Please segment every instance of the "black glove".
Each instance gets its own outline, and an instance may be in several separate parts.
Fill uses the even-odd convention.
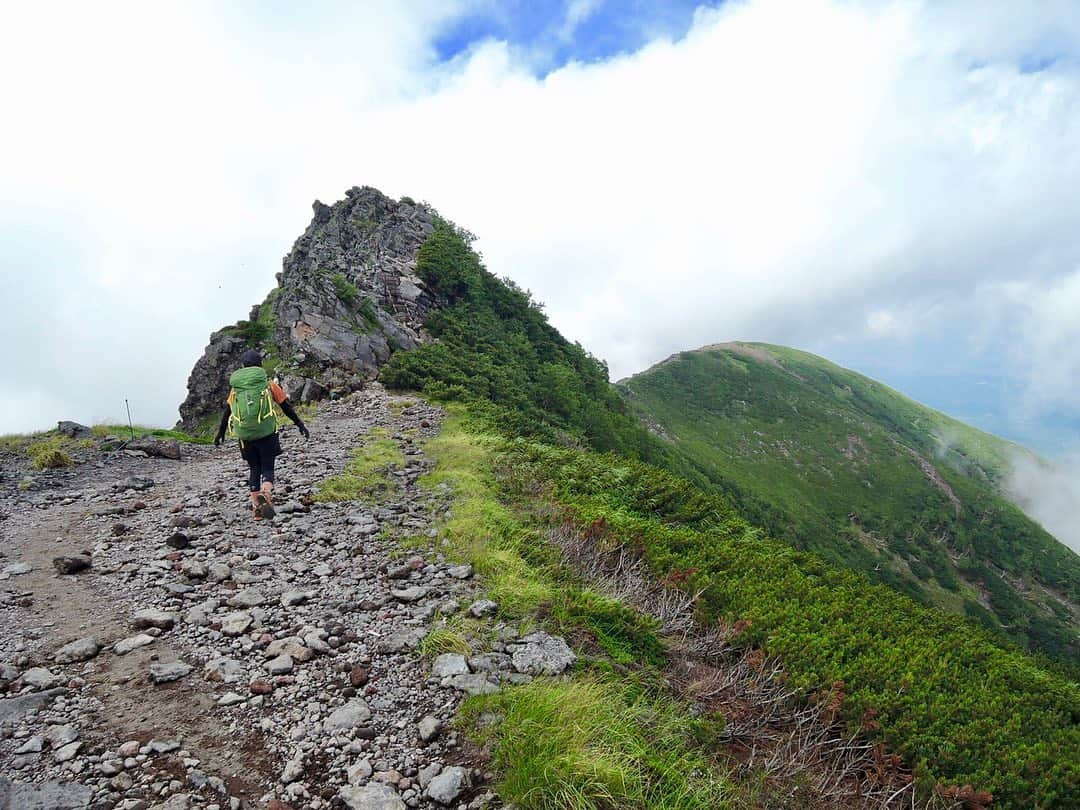
[[[215,447],[220,447],[224,439],[223,435],[219,433],[214,439],[214,443]]]
[[[310,439],[310,434],[308,428],[304,424],[300,424],[298,427],[300,434],[306,439]]]

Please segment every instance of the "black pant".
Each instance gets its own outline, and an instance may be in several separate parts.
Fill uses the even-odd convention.
[[[249,468],[249,489],[253,492],[260,490],[262,480],[273,484],[275,476],[274,466],[276,457],[282,452],[278,435],[276,432],[268,436],[258,439],[241,442],[241,455],[248,464]]]

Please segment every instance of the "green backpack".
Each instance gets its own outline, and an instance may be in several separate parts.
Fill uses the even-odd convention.
[[[268,436],[276,432],[277,427],[272,395],[267,374],[261,367],[245,367],[234,372],[230,377],[229,383],[235,394],[233,400],[229,422],[229,429],[240,441],[250,441]]]

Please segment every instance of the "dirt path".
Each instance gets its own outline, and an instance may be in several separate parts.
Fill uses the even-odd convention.
[[[420,441],[437,430],[442,413],[424,403],[387,397],[377,386],[345,401],[327,404],[313,421],[310,443],[286,428],[277,488],[278,520],[252,523],[236,448],[186,447],[183,462],[129,458],[52,479],[63,487],[19,493],[9,488],[0,500],[0,732],[0,774],[0,810],[17,807],[186,808],[285,806],[319,809],[334,806],[434,807],[426,789],[441,772],[449,776],[464,756],[454,731],[443,731],[463,694],[433,677],[416,649],[433,614],[473,597],[473,583],[432,549],[404,565],[395,538],[413,535],[435,544],[431,518],[439,503],[415,486],[427,464]],[[390,493],[378,501],[310,505],[316,483],[343,470],[355,445],[378,426],[395,439],[405,465],[390,477]],[[90,638],[101,651],[69,664],[54,661],[55,652],[69,642]],[[480,776],[466,768],[453,802],[482,807],[493,798],[468,785]],[[93,569],[73,576],[56,573],[53,557],[91,552]],[[153,683],[150,671],[169,663],[181,667],[174,682]],[[113,645],[142,634],[146,645],[120,655]],[[137,612],[155,610],[148,628],[136,629]]]

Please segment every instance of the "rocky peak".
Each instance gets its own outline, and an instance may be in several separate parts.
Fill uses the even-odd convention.
[[[250,347],[264,351],[268,370],[277,375],[294,401],[310,401],[359,389],[397,349],[411,349],[423,341],[422,323],[436,301],[415,273],[417,252],[434,228],[434,212],[405,198],[396,201],[367,186],[348,189],[345,198],[330,206],[315,200],[313,220],[284,259],[276,288],[241,321],[215,332],[188,379],[188,396],[180,408],[180,428],[191,431],[205,430],[217,417],[228,394],[228,375],[239,366],[239,357]]]

